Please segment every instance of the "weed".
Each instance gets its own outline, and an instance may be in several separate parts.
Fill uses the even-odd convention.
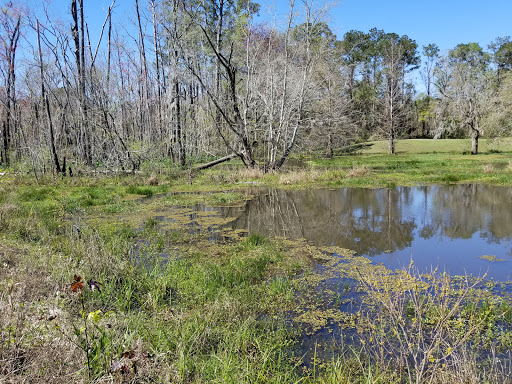
[[[453,174],[446,174],[442,176],[441,175],[441,180],[446,183],[451,183],[459,181],[459,177],[457,175]]]
[[[156,174],[154,173],[153,173],[150,178],[147,179],[146,183],[150,186],[157,186],[159,184],[159,180]]]
[[[366,166],[354,166],[354,167],[348,170],[347,173],[347,177],[353,178],[357,177],[361,177],[369,175],[370,171],[369,170]]]
[[[263,236],[259,234],[255,233],[253,233],[247,238],[246,242],[249,246],[253,247],[257,247],[266,244],[268,244],[268,240]]]
[[[158,222],[155,218],[151,217],[150,216],[143,224],[143,225],[146,230],[150,230],[155,228],[158,224]]]
[[[152,188],[143,186],[128,186],[130,187],[126,188],[126,192],[130,194],[141,195],[146,196],[148,197],[153,195],[154,194],[154,190]]]
[[[483,167],[483,173],[487,174],[491,174],[495,172],[495,169],[493,165],[491,164],[485,164]]]
[[[245,168],[241,170],[238,172],[239,176],[240,179],[245,180],[256,180],[263,179],[265,176],[265,172],[261,169],[257,167],[253,167],[255,168]]]
[[[279,184],[284,185],[294,185],[304,183],[308,183],[316,181],[319,177],[320,173],[318,170],[314,170],[304,169],[305,170],[293,171],[284,173],[279,176]]]

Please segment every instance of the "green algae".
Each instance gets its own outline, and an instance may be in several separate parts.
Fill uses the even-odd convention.
[[[349,319],[353,317],[345,312],[330,308],[325,310],[317,309],[306,311],[298,316],[294,318],[294,321],[299,322],[303,324],[307,324],[312,332],[318,331],[327,326],[331,322],[345,322]],[[330,328],[328,332],[333,332]]]
[[[231,192],[231,191],[223,192],[199,193],[194,193],[172,194],[165,197],[156,203],[159,205],[182,206],[192,206],[200,204],[211,206],[227,206],[234,207],[243,205],[245,201],[249,200],[252,196],[242,191]]]
[[[252,197],[250,194],[233,192],[218,192],[216,193],[189,193],[154,196],[150,198],[132,199],[133,195],[128,195],[126,200],[103,206],[91,211],[88,217],[88,221],[97,225],[117,223],[124,223],[137,228],[141,228],[150,221],[155,221],[154,225],[158,225],[162,231],[180,231],[189,226],[189,230],[217,232],[221,235],[226,236],[240,237],[246,230],[232,230],[224,227],[237,218],[233,217],[223,217],[214,207],[239,207],[248,199]],[[205,210],[197,210],[197,206],[203,204]]]
[[[483,255],[479,257],[481,259],[492,262],[502,262],[507,260],[505,259],[497,258],[495,255]]]

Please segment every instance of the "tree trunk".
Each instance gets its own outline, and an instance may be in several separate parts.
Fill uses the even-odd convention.
[[[395,146],[394,133],[390,133],[390,135],[388,141],[388,154],[393,155],[395,154]]]
[[[6,112],[6,117],[3,123],[3,155],[1,159],[2,162],[8,165],[10,162],[9,153],[11,145],[12,129],[12,124],[15,120],[16,102],[15,79],[16,79],[15,66],[15,58],[17,46],[20,35],[20,27],[21,17],[18,16],[17,21],[12,31],[8,31],[9,45],[7,50],[6,48],[6,57],[8,65],[6,89],[6,102],[5,106]]]
[[[333,140],[333,136],[331,132],[329,132],[328,135],[328,142],[327,155],[329,159],[332,159],[334,155]]]
[[[478,141],[480,134],[480,132],[476,129],[472,128],[471,137],[472,141],[472,145],[471,154],[473,155],[477,155],[478,153]]]
[[[149,97],[148,72],[148,68],[146,55],[144,38],[138,0],[135,0],[135,5],[139,36],[139,54],[141,69],[139,82],[140,96],[140,125],[141,129],[140,136],[141,142],[144,137],[144,130],[145,128],[147,133],[150,128]]]
[[[50,140],[50,148],[53,158],[56,172],[60,174],[61,169],[58,157],[56,151],[53,126],[52,122],[50,106],[48,96],[45,90],[44,83],[44,77],[43,66],[41,45],[40,40],[39,22],[37,19],[37,31],[38,49],[40,65],[41,94],[41,95],[44,100],[46,107]]]
[[[8,112],[6,118],[3,122],[2,125],[3,131],[2,136],[3,134],[3,150],[1,158],[1,162],[5,164],[5,165],[9,165],[10,162],[9,157],[9,114]],[[6,108],[9,109],[9,106]]]
[[[87,114],[86,97],[85,74],[85,31],[83,11],[83,0],[79,0],[78,5],[77,4],[77,0],[71,0],[71,12],[73,20],[73,24],[71,30],[74,43],[74,53],[78,76],[78,90],[81,113],[80,130],[79,135],[82,141],[82,155],[87,165],[92,165],[91,140],[88,128]],[[78,14],[78,7],[80,7],[80,17]],[[79,28],[79,17],[80,19],[80,31]]]
[[[175,99],[175,114],[176,132],[175,139],[177,143],[178,149],[177,147],[180,165],[185,168],[186,160],[183,140],[183,136],[181,120],[181,102],[180,87],[179,82],[177,76],[176,77],[174,85]]]
[[[162,116],[162,91],[160,75],[160,62],[159,43],[158,45],[159,37],[157,31],[157,22],[155,5],[155,1],[151,0],[152,16],[153,24],[154,46],[155,53],[156,75],[157,97],[157,106],[158,116],[157,129],[160,137],[163,137]]]
[[[234,153],[233,154],[226,156],[208,163],[196,166],[192,169],[198,170],[207,169],[212,167],[216,165],[230,160],[236,157],[238,157],[238,154]]]
[[[85,160],[87,165],[93,165],[92,154],[91,132],[89,130],[88,116],[86,94],[85,67],[85,30],[84,11],[83,0],[79,0],[80,14],[80,67],[79,71],[80,83],[80,89],[82,108],[82,131],[84,154]]]

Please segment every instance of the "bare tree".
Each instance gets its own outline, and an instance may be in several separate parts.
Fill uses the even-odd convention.
[[[416,68],[419,62],[419,58],[416,52],[417,44],[406,36],[399,36],[393,33],[385,35],[381,43],[382,49],[385,81],[384,104],[384,108],[385,114],[383,119],[385,135],[388,141],[388,154],[395,154],[395,143],[400,133],[407,128],[407,114],[408,110],[406,102],[407,100],[406,73]]]
[[[37,28],[36,26],[38,44],[39,62],[40,70],[41,92],[42,97],[46,108],[46,112],[48,124],[48,129],[50,145],[50,148],[53,159],[56,172],[58,173],[62,172],[59,160],[57,155],[55,143],[55,137],[50,106],[48,95],[45,89],[45,84],[42,55],[40,33],[40,27],[39,20],[37,20]]]
[[[6,7],[0,14],[0,25],[2,29],[0,36],[0,57],[5,64],[0,67],[5,86],[5,94],[2,98],[2,105],[4,112],[4,116],[2,123],[3,149],[0,154],[0,161],[5,164],[9,164],[10,160],[9,155],[11,143],[12,131],[15,127],[16,95],[16,73],[15,68],[16,56],[20,35],[20,31],[22,14],[21,10],[17,9],[13,3],[9,2]]]
[[[492,79],[492,74],[487,67],[489,57],[476,42],[467,44],[460,44],[454,49],[448,55],[437,68],[437,87],[442,97],[442,101],[438,107],[438,111],[443,117],[439,119],[436,136],[440,136],[446,132],[452,132],[461,128],[469,131],[471,139],[471,154],[478,155],[478,141],[483,132],[484,128],[482,124],[490,106],[489,100],[493,98],[492,89],[489,85]]]

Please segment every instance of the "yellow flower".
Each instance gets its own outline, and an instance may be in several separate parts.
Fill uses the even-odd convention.
[[[91,320],[95,322],[96,323],[100,320],[102,311],[101,312],[101,309],[96,311],[88,313],[88,320]]]

